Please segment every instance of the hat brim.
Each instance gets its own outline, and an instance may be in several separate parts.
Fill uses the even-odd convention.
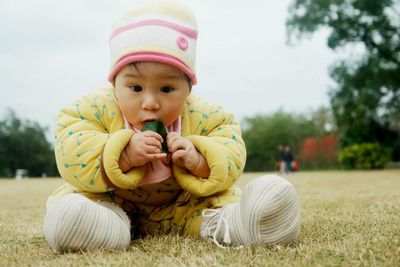
[[[108,81],[113,82],[118,72],[125,66],[131,63],[138,62],[158,62],[166,64],[171,65],[177,68],[187,75],[188,75],[191,80],[193,86],[197,83],[197,79],[195,73],[185,64],[177,58],[166,54],[153,52],[141,52],[139,53],[132,53],[125,56],[118,61],[112,68],[108,77]]]

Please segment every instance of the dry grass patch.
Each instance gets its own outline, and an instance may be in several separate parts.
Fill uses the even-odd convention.
[[[102,251],[56,254],[51,251],[42,235],[42,221],[44,216],[46,199],[50,192],[61,183],[61,179],[31,179],[19,181],[0,179],[0,266],[63,266],[67,265],[110,266],[282,266],[400,266],[400,170],[388,170],[387,171],[355,172],[301,172],[287,177],[295,186],[300,196],[302,211],[302,232],[297,242],[289,247],[246,247],[242,249],[220,249],[208,242],[174,235],[148,237],[144,239],[133,241],[127,251],[114,252]],[[244,186],[247,182],[261,174],[251,173],[243,176],[240,185]]]

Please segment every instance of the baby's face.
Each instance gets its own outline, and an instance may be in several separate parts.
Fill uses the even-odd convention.
[[[154,62],[141,62],[135,66],[131,65],[126,66],[117,73],[115,80],[115,91],[119,107],[122,113],[129,122],[137,129],[141,129],[146,121],[158,120],[163,122],[166,127],[174,122],[182,111],[186,100],[190,93],[190,88],[181,71],[176,68],[166,64]]]

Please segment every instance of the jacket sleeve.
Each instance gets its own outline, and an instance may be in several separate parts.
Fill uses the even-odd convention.
[[[125,174],[119,169],[118,161],[121,153],[133,134],[133,130],[123,129],[111,132],[111,129],[119,129],[122,124],[117,105],[111,100],[98,95],[93,95],[82,98],[72,105],[61,110],[58,115],[57,121],[55,147],[55,151],[57,166],[62,178],[72,185],[87,192],[106,192],[118,188],[136,188],[143,176],[144,172],[144,168],[137,168]],[[108,181],[112,182],[112,187]],[[102,163],[104,167],[102,172]]]
[[[192,126],[194,129],[193,134],[186,137],[192,142],[196,148],[206,159],[210,169],[210,175],[207,179],[196,177],[185,169],[174,166],[174,173],[178,181],[185,190],[194,195],[199,197],[212,195],[226,190],[234,184],[243,172],[246,156],[246,151],[244,142],[241,136],[241,132],[240,127],[231,113],[227,112],[220,106],[212,106],[203,111],[200,109],[190,108],[187,116],[191,116]]]

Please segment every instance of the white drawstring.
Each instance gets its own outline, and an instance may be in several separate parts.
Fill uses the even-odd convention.
[[[217,235],[220,231],[223,223],[225,225],[223,241],[223,243],[228,244],[232,243],[231,242],[229,231],[229,227],[227,222],[223,215],[222,213],[221,215],[222,209],[220,208],[218,209],[206,209],[202,211],[202,216],[205,218],[211,218],[204,227],[210,231],[206,234],[209,235],[210,233],[212,237],[211,239],[215,245],[216,244],[219,247],[225,249],[226,247],[220,244],[217,239]],[[211,227],[214,223],[214,218],[218,219],[215,229],[212,234],[211,231],[212,231]]]

